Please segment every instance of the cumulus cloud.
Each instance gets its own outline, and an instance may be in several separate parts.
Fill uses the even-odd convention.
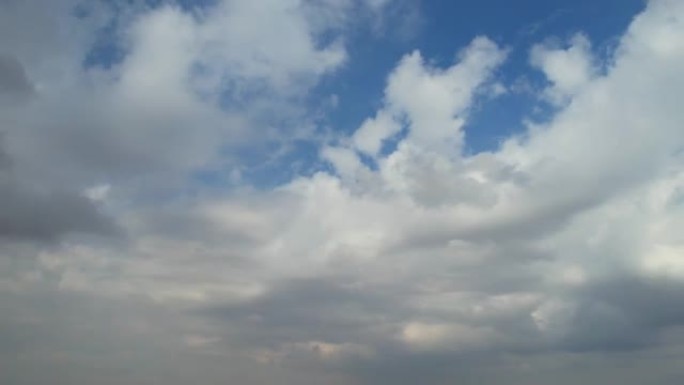
[[[587,37],[581,34],[577,34],[570,40],[568,49],[555,48],[548,43],[544,45],[535,45],[531,51],[531,64],[542,70],[552,85],[546,92],[547,96],[552,102],[560,104],[581,90],[585,85],[591,81],[597,71],[594,67],[591,49],[591,44]]]
[[[80,26],[66,35],[46,33],[69,50],[57,52],[30,35],[14,41],[0,57],[0,87],[4,145],[0,161],[0,300],[10,311],[0,313],[0,379],[4,383],[158,383],[181,384],[186,382],[265,384],[481,383],[508,384],[591,382],[637,384],[649,377],[662,384],[676,383],[683,373],[673,358],[682,352],[684,253],[684,174],[681,170],[684,114],[678,103],[684,96],[684,3],[674,0],[652,0],[630,25],[608,63],[598,63],[588,37],[580,34],[559,45],[544,41],[530,48],[530,64],[549,80],[543,99],[558,108],[546,122],[532,124],[491,151],[467,155],[465,128],[475,104],[486,101],[509,50],[484,36],[455,51],[453,62],[438,66],[418,50],[402,56],[387,76],[382,103],[355,131],[319,143],[320,172],[299,176],[271,189],[238,185],[215,192],[191,185],[193,170],[239,164],[239,146],[259,146],[265,125],[294,120],[304,126],[313,122],[298,106],[319,80],[354,60],[345,49],[345,30],[355,8],[382,13],[390,2],[267,1],[251,3],[227,0],[192,11],[168,1],[156,7],[132,6],[119,26],[127,49],[122,59],[107,68],[82,66],[91,44],[85,33],[123,15],[103,5],[96,20],[74,16],[67,1],[46,13],[36,2],[0,2],[9,15],[39,17]],[[22,31],[22,23],[0,24],[1,28]],[[51,65],[38,64],[38,58],[53,57]],[[285,122],[279,137],[293,133]],[[266,108],[274,113],[267,120],[260,117]]]

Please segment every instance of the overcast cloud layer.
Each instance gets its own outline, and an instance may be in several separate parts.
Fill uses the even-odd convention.
[[[543,39],[528,48],[529,67],[546,78],[545,88],[536,90],[541,104],[553,107],[547,120],[526,122],[526,132],[502,139],[497,149],[471,154],[464,129],[476,107],[514,89],[498,79],[512,48],[485,36],[475,36],[466,47],[454,47],[452,63],[443,66],[417,50],[405,54],[386,77],[382,103],[352,132],[321,126],[321,116],[337,99],[310,107],[315,87],[358,59],[349,55],[353,32],[364,28],[380,35],[410,3],[397,0],[222,0],[191,8],[169,1],[153,7],[145,2],[0,0],[0,384],[260,384],[341,384],[681,384],[684,379],[684,149],[684,1],[651,0],[632,21],[609,56],[595,54],[590,37],[580,32],[568,39]],[[282,162],[287,181],[266,187],[253,185],[245,175],[256,165]],[[298,140],[314,145],[316,154],[304,167],[281,156]],[[221,176],[218,189],[196,176],[210,171]],[[106,60],[95,50],[104,44],[114,56]]]

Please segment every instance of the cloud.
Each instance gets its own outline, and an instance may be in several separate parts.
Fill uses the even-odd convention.
[[[97,20],[72,16],[69,2],[43,9],[36,2],[0,4],[18,18],[40,17],[52,22],[12,43],[0,59],[0,92],[18,100],[2,101],[4,139],[0,162],[0,300],[10,311],[0,314],[0,382],[14,384],[50,381],[57,383],[225,383],[226,379],[247,384],[494,383],[643,383],[648,375],[655,383],[675,384],[682,374],[676,359],[682,351],[683,221],[683,113],[678,102],[684,95],[684,4],[675,0],[654,0],[634,19],[608,63],[592,57],[590,39],[581,34],[556,47],[544,41],[530,50],[530,64],[549,80],[541,103],[554,102],[555,111],[546,122],[530,123],[524,133],[507,138],[497,149],[472,155],[462,151],[468,139],[463,132],[475,104],[486,102],[508,55],[505,45],[477,36],[448,63],[439,66],[418,50],[405,54],[388,74],[382,103],[352,132],[311,139],[319,154],[317,172],[297,176],[277,187],[260,189],[240,183],[211,191],[196,183],[192,174],[207,167],[241,169],[240,148],[263,149],[263,142],[282,139],[314,123],[304,102],[318,81],[358,59],[349,56],[344,41],[356,8],[382,13],[386,2],[269,1],[262,4],[226,0],[191,11],[170,2],[154,7],[132,5],[119,27],[126,53],[110,67],[83,66],[92,42],[86,34],[123,15],[103,6]],[[48,32],[61,22],[76,26],[66,37]],[[109,233],[120,228],[127,237],[86,237],[83,232]],[[0,28],[22,31],[27,27],[15,21]],[[55,58],[48,66],[38,59]]]
[[[594,67],[591,51],[591,44],[586,36],[577,33],[571,40],[567,49],[558,49],[548,45],[535,45],[531,51],[531,64],[542,70],[552,85],[545,93],[552,102],[559,104],[581,90],[585,85],[591,81],[597,71]]]
[[[25,71],[22,65],[14,57],[6,56],[0,56],[0,93],[3,99],[8,98],[23,98],[29,95],[33,92],[33,87],[28,79]]]
[[[340,36],[346,25],[314,26],[314,19],[325,12],[347,12],[334,6],[278,2],[263,8],[232,1],[224,1],[194,9],[183,8],[174,2],[163,2],[154,7],[137,1],[125,7],[105,2],[84,4],[68,2],[44,4],[40,1],[20,2],[3,2],[3,37],[21,36],[3,44],[3,104],[7,104],[1,119],[6,146],[13,160],[17,177],[43,188],[85,190],[97,185],[111,185],[111,197],[124,195],[133,201],[185,189],[184,184],[190,173],[219,166],[239,169],[245,165],[230,154],[277,146],[286,147],[294,131],[301,131],[310,118],[297,106],[318,80],[344,63],[346,52],[341,36],[325,43],[320,36]],[[121,51],[121,58],[108,61],[98,44]],[[16,106],[19,94],[32,95]],[[29,29],[30,20],[42,28]],[[271,28],[259,28],[256,19]],[[4,101],[12,93],[12,106]],[[149,183],[141,182],[141,178],[155,179]],[[289,44],[279,44],[285,38]]]
[[[24,240],[51,241],[63,235],[73,232],[109,234],[116,232],[116,227],[112,220],[106,217],[92,201],[74,191],[62,190],[45,191],[26,184],[15,175],[12,164],[13,160],[6,154],[0,145],[0,242],[8,240]]]

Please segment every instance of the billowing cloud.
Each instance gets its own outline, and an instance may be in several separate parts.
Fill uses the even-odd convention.
[[[41,9],[38,1],[0,3],[14,17],[38,17],[76,27],[63,35],[47,33],[52,43],[28,35],[14,40],[0,56],[0,108],[4,134],[0,158],[0,301],[8,311],[0,312],[0,382],[11,384],[52,382],[56,384],[207,383],[281,384],[602,383],[679,383],[684,317],[684,235],[683,111],[678,102],[684,98],[684,3],[674,0],[653,0],[635,17],[606,62],[593,53],[591,38],[581,33],[567,40],[543,40],[529,47],[529,65],[547,80],[538,102],[551,104],[554,112],[488,151],[468,154],[466,128],[477,106],[489,102],[511,49],[482,35],[454,51],[450,62],[435,62],[418,50],[405,54],[388,73],[381,103],[351,132],[307,129],[320,123],[306,104],[317,84],[354,62],[346,46],[355,11],[377,16],[393,5],[388,1],[267,1],[250,3],[228,0],[191,8],[175,2],[114,8],[106,3],[74,12],[72,2]],[[271,143],[290,137],[305,138],[316,147],[315,172],[298,175],[275,187],[252,187],[239,177],[245,149],[268,153]],[[86,37],[111,22],[123,57],[106,64],[85,64],[94,42]],[[197,171],[223,168],[235,178],[217,190],[197,182]],[[8,23],[0,28],[22,32],[23,23]]]

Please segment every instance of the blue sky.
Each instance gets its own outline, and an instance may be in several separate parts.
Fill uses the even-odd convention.
[[[104,384],[377,385],[682,384],[684,345],[684,150],[684,2],[677,0],[530,1],[342,0],[25,0],[0,3],[0,384]]]
[[[350,134],[381,105],[388,74],[405,54],[418,49],[436,67],[446,67],[453,63],[460,49],[476,36],[488,36],[508,51],[507,61],[498,69],[496,80],[510,91],[497,97],[481,99],[471,112],[465,131],[468,146],[463,150],[470,154],[494,150],[510,135],[524,133],[526,120],[543,121],[552,116],[553,108],[532,93],[513,90],[516,83],[524,81],[537,90],[544,88],[545,80],[541,73],[530,66],[529,53],[532,46],[542,41],[555,40],[558,44],[578,33],[586,34],[592,42],[596,57],[610,57],[620,36],[626,29],[634,15],[644,8],[644,0],[611,0],[598,3],[583,0],[574,2],[530,0],[519,1],[514,6],[503,0],[446,2],[430,1],[391,4],[379,20],[369,23],[358,21],[344,35],[348,50],[348,60],[338,71],[322,78],[304,102],[310,111],[318,111],[317,122],[323,129]],[[248,166],[242,175],[256,187],[272,187],[286,182],[298,173],[310,173],[328,167],[318,161],[317,144],[299,140],[279,150],[283,155],[275,164],[267,159],[279,144],[273,144],[264,149],[247,149],[242,156]],[[98,67],[110,68],[124,60],[126,47],[120,36],[121,18],[115,18],[97,32],[97,40],[85,59],[85,68]],[[225,171],[212,168],[196,172],[198,182],[220,188],[230,187]],[[191,13],[201,14],[216,4],[214,0],[183,0],[176,4]],[[164,5],[163,1],[145,1],[146,6],[156,8]],[[247,102],[228,99],[224,103],[229,106]],[[126,8],[117,2],[109,2],[116,9]],[[332,98],[336,100],[334,108],[329,105]]]
[[[426,58],[440,66],[446,66],[452,63],[457,52],[476,36],[487,36],[510,50],[509,60],[499,69],[500,80],[508,86],[520,77],[529,77],[538,83],[545,80],[529,66],[528,54],[531,46],[545,39],[565,39],[580,31],[591,38],[597,53],[606,55],[614,47],[617,39],[625,30],[634,15],[644,7],[643,0],[612,0],[597,2],[583,0],[570,2],[559,0],[552,1],[532,0],[518,1],[512,6],[510,1],[500,0],[481,1],[425,1],[420,3],[419,14],[409,27],[403,27],[402,13],[393,16],[376,35],[364,28],[354,34],[350,44],[350,61],[338,74],[324,81],[323,90],[340,95],[340,107],[330,113],[331,125],[353,131],[380,103],[387,75],[405,53],[420,49]],[[526,95],[515,95],[494,101],[492,107],[484,106],[476,114],[469,127],[469,143],[475,151],[494,149],[500,137],[516,131],[536,100],[524,100]],[[396,37],[394,26],[411,29]]]
[[[476,36],[487,36],[506,48],[509,54],[507,61],[498,70],[496,79],[508,88],[524,79],[537,89],[545,87],[545,79],[541,73],[530,66],[529,51],[533,45],[546,40],[564,41],[577,33],[587,34],[593,44],[593,50],[598,57],[610,57],[621,34],[625,31],[634,15],[644,8],[644,0],[576,1],[572,2],[531,0],[518,1],[514,6],[503,0],[445,2],[428,1],[397,5],[386,14],[380,25],[355,25],[347,36],[349,60],[339,71],[322,79],[309,98],[312,109],[324,108],[320,123],[333,130],[347,133],[352,132],[381,105],[387,76],[404,54],[418,50],[432,63],[439,67],[446,67],[453,63],[458,52]],[[548,119],[553,108],[531,92],[512,92],[482,101],[473,110],[465,130],[467,138],[467,153],[495,150],[502,141],[510,135],[524,132],[525,120],[542,121]],[[295,148],[295,154],[290,154],[273,169],[267,166],[257,168],[245,175],[252,175],[255,186],[271,186],[285,181],[292,176],[292,170],[281,166],[297,160],[310,165],[303,169],[316,170],[326,165],[312,164],[317,158],[315,148],[300,142]],[[338,100],[335,108],[325,108],[332,95]]]

